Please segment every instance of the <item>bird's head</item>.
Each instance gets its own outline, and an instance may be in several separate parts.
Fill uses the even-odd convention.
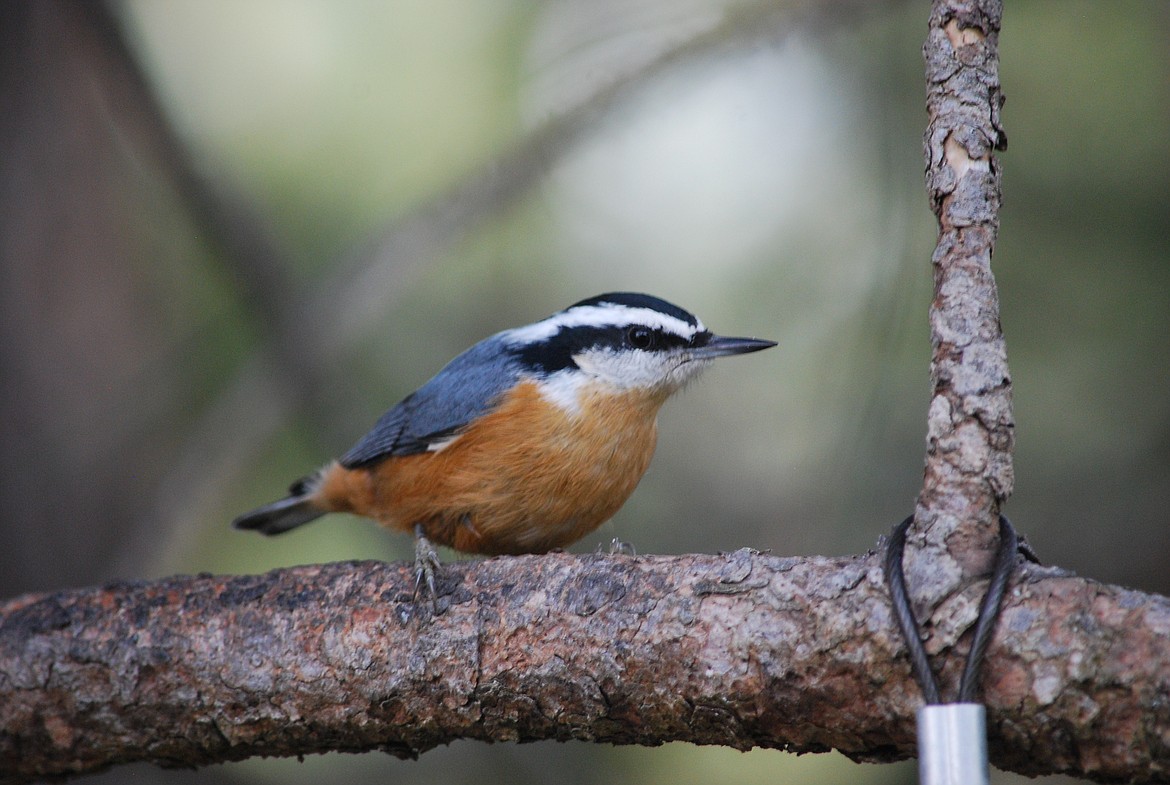
[[[642,391],[664,399],[698,376],[715,358],[759,351],[776,345],[774,341],[714,335],[695,315],[668,302],[646,294],[620,292],[599,295],[581,301],[536,323],[504,332],[503,336],[529,372],[542,381],[542,386],[554,397],[570,403],[585,383],[600,383],[622,391]]]

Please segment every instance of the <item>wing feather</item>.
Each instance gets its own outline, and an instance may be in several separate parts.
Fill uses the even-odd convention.
[[[514,385],[520,376],[520,365],[507,343],[498,334],[482,341],[455,358],[434,377],[383,415],[369,432],[339,459],[346,469],[369,465],[385,458],[426,452],[434,443],[442,441],[492,409],[501,394]]]

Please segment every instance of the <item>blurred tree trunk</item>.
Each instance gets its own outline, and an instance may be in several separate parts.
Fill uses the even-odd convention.
[[[0,595],[109,578],[114,555],[154,500],[143,490],[154,487],[179,436],[162,424],[182,419],[200,386],[176,351],[190,341],[192,325],[181,295],[188,228],[152,152],[153,120],[136,99],[137,74],[129,71],[103,4],[41,1],[0,4],[0,419],[0,504],[4,510],[5,548],[0,549]]]
[[[124,553],[150,554],[166,540],[153,490],[182,448],[183,436],[173,425],[186,422],[209,385],[190,358],[207,328],[189,296],[197,271],[206,267],[208,251],[198,240],[179,193],[166,130],[106,4],[60,0],[0,1],[0,506],[1,510],[0,595],[108,580],[132,561]],[[138,782],[169,783],[177,777],[154,766],[133,771]],[[223,775],[208,771],[205,781],[219,781]]]

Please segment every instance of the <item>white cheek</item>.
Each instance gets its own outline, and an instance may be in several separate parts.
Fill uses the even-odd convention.
[[[574,360],[582,372],[623,389],[645,388],[660,385],[670,370],[658,359],[640,352],[618,352],[596,349],[591,349],[573,356]]]
[[[670,393],[677,391],[699,375],[712,362],[708,360],[684,361],[680,355],[667,356],[625,352],[621,353],[595,349],[580,353],[573,358],[578,368],[559,371],[539,381],[538,388],[542,396],[569,414],[578,414],[581,410],[580,396],[584,388],[594,386],[599,381],[621,390],[666,390]]]
[[[592,349],[574,356],[574,360],[583,373],[623,389],[657,389],[666,388],[672,391],[682,386],[703,370],[708,363],[702,361],[686,362],[682,353],[652,353],[628,351],[620,352]]]

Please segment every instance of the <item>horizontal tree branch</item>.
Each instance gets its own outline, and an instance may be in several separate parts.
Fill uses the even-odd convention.
[[[183,577],[17,598],[0,605],[0,784],[93,771],[131,760],[186,767],[245,758],[380,749],[407,758],[458,738],[507,741],[579,739],[650,746],[670,741],[815,752],[836,749],[858,760],[890,761],[914,755],[914,712],[921,700],[891,616],[878,557],[783,558],[746,550],[719,556],[521,556],[447,565],[440,574],[441,616],[415,615],[409,565],[365,562],[307,566],[242,577]],[[996,766],[1028,774],[1064,772],[1102,780],[1167,781],[1170,761],[1170,600],[1027,564],[1017,570],[985,670],[991,757]],[[928,647],[945,684],[953,684],[984,584],[977,583],[943,601],[926,623]]]

